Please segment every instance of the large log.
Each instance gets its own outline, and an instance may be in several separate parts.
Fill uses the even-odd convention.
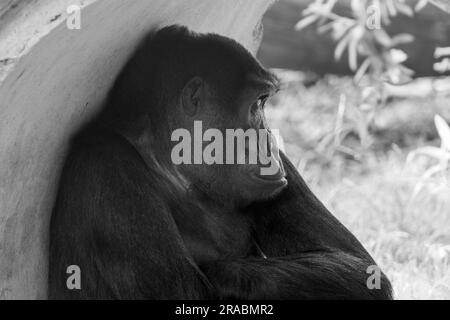
[[[265,65],[270,67],[312,71],[319,74],[333,73],[338,74],[351,74],[347,60],[335,61],[333,56],[335,44],[328,34],[319,35],[313,26],[299,32],[294,30],[295,25],[301,17],[301,13],[313,0],[281,0],[273,5],[263,18],[264,29],[264,38],[258,56]],[[437,46],[450,46],[450,19],[447,13],[433,6],[429,5],[414,18],[399,16],[387,30],[392,34],[407,32],[415,36],[416,42],[401,47],[410,55],[406,65],[414,70],[417,76],[430,76],[439,75],[433,70],[433,65],[436,61],[434,57],[434,51]],[[338,12],[349,15],[351,14],[348,4],[348,0],[342,0],[337,3],[336,8]],[[440,4],[449,3],[449,0],[442,0]]]
[[[139,40],[151,29],[174,23],[184,24],[197,31],[204,32],[214,32],[234,38],[252,51],[256,51],[260,38],[260,20],[271,0],[126,0],[70,0],[22,1],[10,0],[0,6],[0,58],[12,68],[0,87],[0,299],[26,298],[46,298],[48,229],[49,219],[54,199],[56,185],[69,136],[95,113],[116,75]],[[64,20],[67,5],[83,2],[85,6],[81,12],[82,30],[68,30]]]

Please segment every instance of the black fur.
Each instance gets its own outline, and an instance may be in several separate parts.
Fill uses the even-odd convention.
[[[202,76],[213,84],[224,100],[230,100],[242,84],[241,79],[248,68],[264,73],[248,52],[231,40],[214,35],[194,35],[183,27],[173,26],[164,29],[146,39],[116,81],[102,113],[74,138],[63,171],[51,221],[50,240],[49,297],[53,299],[362,299],[391,299],[390,282],[383,276],[381,290],[369,290],[366,285],[368,266],[376,264],[354,236],[333,217],[311,192],[287,158],[283,157],[289,183],[287,189],[275,199],[225,214],[197,194],[169,161],[169,118],[173,116],[167,107],[180,91],[184,82],[201,70]],[[68,290],[66,286],[66,267],[77,264],[81,269],[82,290]],[[133,138],[146,127],[154,138],[144,156]]]

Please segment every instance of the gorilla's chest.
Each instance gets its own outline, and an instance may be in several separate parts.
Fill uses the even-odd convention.
[[[196,262],[199,263],[217,260],[233,259],[238,258],[247,257],[252,254],[253,246],[253,242],[251,232],[251,222],[245,215],[237,213],[227,214],[212,212],[200,216],[194,217],[190,228],[182,228],[181,233],[186,246]]]

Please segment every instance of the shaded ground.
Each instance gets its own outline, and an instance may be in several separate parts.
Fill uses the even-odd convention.
[[[414,190],[428,164],[428,160],[420,159],[407,164],[406,159],[410,151],[422,145],[440,145],[433,123],[433,115],[438,113],[448,118],[450,97],[396,100],[390,102],[376,113],[375,127],[366,133],[363,123],[364,117],[359,111],[360,89],[354,87],[350,78],[326,77],[307,89],[303,84],[306,77],[301,74],[290,74],[283,79],[291,81],[267,108],[269,120],[273,129],[280,129],[285,142],[287,152],[314,191],[335,215],[359,238],[392,280],[397,299],[450,299],[450,184],[427,180],[424,188],[414,197]],[[338,117],[339,101],[344,94],[345,105],[343,117]],[[336,130],[337,125],[345,129],[345,135]]]

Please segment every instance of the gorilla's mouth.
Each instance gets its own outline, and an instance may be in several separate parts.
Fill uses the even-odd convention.
[[[282,170],[278,170],[276,174],[272,175],[266,175],[256,174],[255,176],[259,179],[266,181],[278,181],[285,180],[286,176],[285,174]]]
[[[288,182],[284,173],[280,170],[274,175],[264,175],[256,174],[254,175],[254,179],[256,179],[260,185],[266,188],[281,189],[287,186]]]

